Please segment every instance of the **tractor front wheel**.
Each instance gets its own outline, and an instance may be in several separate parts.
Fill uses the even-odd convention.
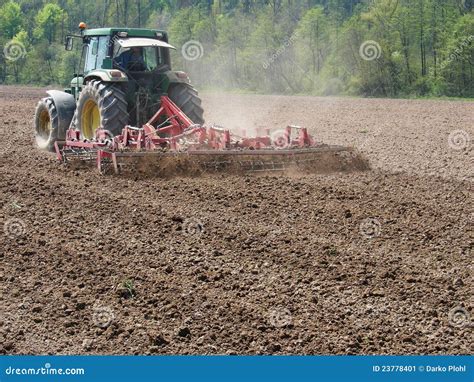
[[[204,111],[201,105],[201,99],[199,98],[197,90],[192,86],[188,84],[184,84],[180,83],[180,84],[173,85],[169,91],[169,97],[186,115],[189,118],[196,124],[200,125],[204,124],[204,119],[203,115]]]
[[[54,151],[54,144],[58,138],[59,122],[57,110],[52,97],[47,97],[38,102],[35,112],[35,136],[38,147],[50,151]]]
[[[117,84],[109,83],[105,83],[96,80],[92,80],[85,85],[80,94],[77,105],[74,121],[74,125],[81,132],[81,136],[85,139],[91,139],[95,138],[96,130],[101,128],[109,132],[113,136],[120,134],[122,130],[128,123],[127,100],[126,102],[125,93]]]

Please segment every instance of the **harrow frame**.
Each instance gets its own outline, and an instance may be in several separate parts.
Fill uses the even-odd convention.
[[[246,137],[245,130],[241,136],[230,133],[230,131],[214,125],[204,126],[194,124],[184,113],[168,96],[162,96],[159,110],[155,113],[151,119],[140,128],[129,126],[125,126],[120,135],[114,136],[109,132],[101,128],[97,129],[95,139],[89,140],[81,138],[81,132],[74,128],[69,128],[66,133],[66,141],[59,143],[55,142],[55,149],[58,160],[66,163],[72,158],[88,161],[96,160],[96,166],[100,172],[105,173],[111,162],[113,170],[118,175],[121,171],[120,159],[127,157],[144,157],[150,155],[172,156],[181,155],[186,155],[198,158],[206,156],[222,159],[231,157],[236,159],[250,156],[255,159],[274,156],[291,160],[297,162],[299,157],[303,157],[307,154],[317,152],[335,152],[348,150],[341,146],[329,146],[316,143],[313,137],[308,134],[307,129],[297,126],[287,126],[276,139],[269,134],[271,130],[267,129],[265,135],[253,137]],[[282,166],[266,166],[265,170],[281,170]],[[259,171],[250,167],[249,171]]]

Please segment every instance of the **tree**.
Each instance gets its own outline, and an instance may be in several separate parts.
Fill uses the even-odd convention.
[[[447,94],[468,97],[474,97],[474,18],[469,13],[460,18],[454,27],[450,38],[447,43],[445,51],[447,59],[441,65],[441,74],[444,78]]]
[[[38,14],[35,19],[36,22],[35,35],[38,38],[46,38],[50,44],[56,40],[56,36],[57,30],[59,26],[66,17],[66,13],[63,11],[59,5],[52,3],[47,3],[41,10]]]
[[[8,39],[11,39],[22,29],[23,19],[20,6],[16,3],[9,1],[3,5],[0,9],[0,29],[1,35]]]
[[[6,47],[7,52],[3,51],[7,59],[6,61],[7,67],[13,74],[16,83],[20,82],[20,78],[22,70],[25,64],[27,56],[27,48],[29,45],[27,32],[21,29],[11,40]]]
[[[298,38],[303,44],[306,52],[309,52],[310,58],[310,66],[312,69],[313,74],[319,75],[323,65],[327,54],[329,38],[328,37],[328,25],[327,18],[322,7],[318,6],[307,11],[300,22],[296,33],[297,33]]]

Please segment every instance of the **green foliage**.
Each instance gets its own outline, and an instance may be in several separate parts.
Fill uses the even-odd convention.
[[[305,67],[309,67],[313,76],[320,73],[329,52],[330,41],[329,36],[330,30],[328,24],[327,18],[322,7],[318,6],[307,11],[300,22],[296,32],[302,48],[298,51],[301,53],[299,62],[303,63]]]
[[[133,280],[129,279],[125,279],[127,280],[122,281],[121,288],[127,298],[131,298],[135,297],[136,293],[135,286]]]
[[[445,58],[440,67],[441,84],[437,83],[440,87],[437,92],[451,96],[474,97],[474,86],[472,81],[472,77],[474,58],[474,18],[470,13],[460,18],[454,26],[453,32],[448,40],[444,53]]]
[[[36,23],[36,27],[34,31],[34,36],[38,38],[46,38],[50,44],[55,40],[58,27],[61,23],[65,21],[66,15],[64,11],[56,4],[52,3],[47,3],[41,10],[38,14],[35,19]]]
[[[20,6],[16,3],[9,1],[3,5],[0,9],[0,29],[1,35],[8,39],[12,38],[22,29],[23,20]]]
[[[370,96],[418,96],[443,95],[474,97],[474,2],[470,0],[319,0],[298,1],[236,0],[139,0],[135,1],[123,0],[53,0],[40,1],[19,0],[0,2],[0,44],[5,47],[11,40],[24,46],[25,54],[13,62],[0,55],[0,83],[68,84],[78,64],[80,52],[64,52],[62,44],[66,33],[76,32],[78,23],[83,20],[91,27],[110,26],[149,27],[169,30],[170,42],[178,48],[172,55],[175,70],[187,70],[196,86],[270,93],[331,95],[344,94]],[[181,47],[191,40],[197,40],[203,48],[197,60],[183,58]],[[376,56],[365,57],[361,49],[370,40]]]

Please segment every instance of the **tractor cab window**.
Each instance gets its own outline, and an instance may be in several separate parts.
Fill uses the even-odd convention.
[[[79,70],[82,75],[84,72],[85,64],[86,56],[87,58],[88,45],[84,44],[82,48],[82,51],[79,66]]]
[[[110,46],[109,41],[109,37],[107,36],[101,36],[100,38],[99,36],[98,50],[97,55],[96,68],[103,68],[103,62],[105,58],[109,55],[109,48]]]
[[[158,65],[157,61],[157,48],[153,47],[144,47],[142,51],[143,53],[143,57],[148,70],[152,70],[156,69]]]
[[[84,73],[86,73],[96,68],[96,64],[98,47],[98,37],[93,37],[89,39],[87,52],[85,60]]]
[[[165,63],[165,54],[162,48],[147,46],[149,47],[124,48],[117,44],[114,45],[114,62],[116,66],[127,70],[136,71],[154,71]]]
[[[98,37],[91,37],[85,46],[85,50],[83,54],[85,54],[85,58],[84,73],[88,72],[95,69],[102,68],[102,64],[105,58],[108,54],[109,40],[107,36],[102,36]]]

